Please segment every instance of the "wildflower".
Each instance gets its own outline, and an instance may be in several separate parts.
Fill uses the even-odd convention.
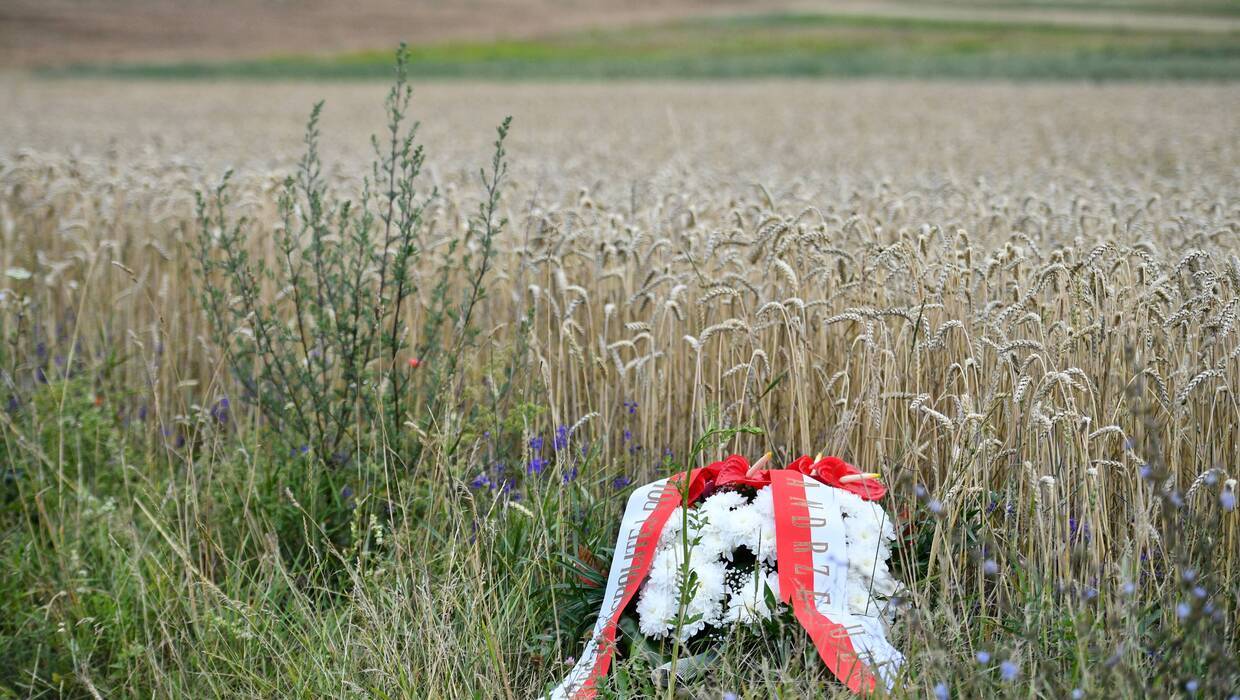
[[[983,571],[988,575],[993,575],[998,573],[999,568],[997,563],[992,559],[986,559],[983,564]]]
[[[1236,496],[1233,490],[1228,489],[1222,492],[1219,497],[1220,505],[1224,511],[1233,511],[1236,507]]]
[[[1199,682],[1195,679],[1191,679],[1185,683],[1185,689],[1191,694],[1195,694],[1199,688]]]
[[[1183,570],[1182,576],[1183,580],[1187,582],[1191,582],[1195,580],[1197,575],[1195,569],[1191,568]]]
[[[544,439],[540,436],[535,436],[529,440],[529,447],[532,451],[536,452],[540,452],[544,444]]]
[[[347,485],[342,488],[341,493],[341,499],[345,501],[349,500],[353,497],[354,493],[353,489]]]
[[[1122,590],[1125,595],[1131,595],[1135,593],[1136,587],[1134,583],[1130,582],[1125,582],[1122,587]]]
[[[1205,588],[1201,586],[1195,586],[1193,589],[1194,596],[1200,599],[1207,597],[1207,592]]]
[[[634,415],[638,406],[638,402],[634,401],[625,400],[623,403],[629,415]]]
[[[484,474],[478,474],[470,483],[470,488],[476,490],[491,486],[491,480]]]
[[[738,700],[737,694],[732,692],[726,692],[722,694],[721,700]]]
[[[629,443],[632,439],[632,434],[629,429],[625,429],[623,433],[623,440],[625,444]]]
[[[934,688],[933,692],[936,700],[948,700],[949,696],[949,691],[947,685],[940,681]]]
[[[617,477],[613,480],[612,485],[615,490],[619,490],[624,488],[631,484],[632,480],[627,476],[622,475]]]
[[[411,369],[416,369],[421,365],[421,360],[415,357],[411,357],[408,361],[408,367]]]
[[[542,473],[549,463],[548,461],[540,457],[534,457],[529,463],[526,470],[527,474],[537,475]]]
[[[1081,700],[1085,694],[1083,690],[1079,688],[1074,688],[1071,693],[1072,700]]]
[[[1176,605],[1176,614],[1181,619],[1187,618],[1191,613],[1191,607],[1187,602],[1182,602]]]
[[[578,471],[577,467],[573,467],[570,471],[565,473],[562,478],[563,484],[567,485],[578,477]]]
[[[976,659],[979,664],[987,664],[991,661],[991,656],[989,652],[983,650],[976,653]]]
[[[564,449],[568,446],[569,438],[569,431],[568,426],[561,426],[557,427],[553,441],[553,449],[557,451]]]
[[[941,513],[943,509],[942,503],[939,500],[935,499],[929,502],[927,506],[931,513],[937,515]]]
[[[221,423],[226,423],[229,418],[230,403],[228,397],[223,397],[212,408],[210,413],[214,419]]]
[[[1000,663],[1000,673],[1003,680],[1010,682],[1015,680],[1018,676],[1020,670],[1018,664],[1010,660],[1006,660]]]

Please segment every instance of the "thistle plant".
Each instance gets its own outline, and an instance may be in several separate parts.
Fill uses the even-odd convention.
[[[383,137],[372,136],[373,163],[356,202],[330,190],[319,154],[321,101],[313,107],[305,130],[305,151],[295,173],[285,178],[278,200],[279,224],[267,230],[247,219],[230,217],[229,174],[210,195],[197,197],[197,259],[203,303],[212,332],[245,396],[277,430],[298,445],[311,445],[322,459],[343,459],[365,437],[378,434],[383,445],[400,448],[403,425],[422,410],[423,424],[431,424],[442,392],[458,371],[461,353],[477,339],[472,324],[495,253],[495,239],[506,223],[497,213],[506,169],[504,142],[512,120],[506,118],[499,128],[490,170],[481,173],[485,196],[466,236],[478,239],[473,252],[457,238],[449,239],[435,279],[419,274],[418,263],[431,245],[424,215],[439,193],[420,181],[426,153],[417,139],[419,122],[409,120],[412,91],[407,75],[408,52],[403,45],[396,55],[396,79],[385,100],[387,126]],[[251,254],[251,241],[270,235],[276,255],[267,258]],[[422,323],[415,337],[408,321],[418,303]],[[467,280],[458,293],[457,277]],[[419,406],[413,396],[425,397]]]

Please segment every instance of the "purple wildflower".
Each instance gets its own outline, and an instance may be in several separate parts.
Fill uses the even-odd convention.
[[[555,432],[555,436],[553,439],[553,449],[557,451],[564,449],[568,446],[569,438],[569,430],[567,426],[558,426]]]
[[[487,475],[483,473],[478,475],[471,480],[469,485],[471,489],[477,490],[491,486],[491,481]]]
[[[229,415],[230,403],[228,398],[224,397],[217,401],[210,411],[211,416],[219,423],[227,423],[229,419]]]
[[[631,401],[625,400],[623,403],[626,408],[629,415],[634,415],[639,404],[635,401]]]
[[[526,470],[527,474],[533,475],[537,475],[542,473],[549,463],[548,460],[535,456],[529,463]]]
[[[623,435],[623,440],[625,444],[629,443],[632,439],[632,434],[629,429],[625,429]]]
[[[529,447],[532,451],[536,452],[540,452],[544,444],[544,439],[540,436],[535,436],[529,440]]]
[[[563,476],[563,484],[567,485],[577,478],[578,474],[578,470],[577,467],[573,467],[570,471],[565,473]]]
[[[622,475],[615,478],[612,483],[614,489],[619,490],[624,488],[631,484],[632,480],[627,476]]]

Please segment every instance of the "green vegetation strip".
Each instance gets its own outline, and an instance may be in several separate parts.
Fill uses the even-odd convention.
[[[1130,80],[1157,79],[1233,80],[1240,78],[1240,33],[1205,33],[1064,26],[1051,24],[913,19],[777,13],[683,21],[623,30],[579,32],[540,39],[445,43],[412,47],[410,73],[421,78],[518,79],[713,79],[779,77],[863,77]],[[133,78],[365,79],[390,77],[390,50],[324,56],[300,55],[238,61],[143,64],[81,65],[46,71],[43,75]]]

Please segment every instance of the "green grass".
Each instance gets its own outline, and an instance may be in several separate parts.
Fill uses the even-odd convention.
[[[412,47],[411,74],[419,78],[511,80],[530,79],[716,79],[782,77],[853,77],[1114,80],[1168,79],[1233,80],[1240,76],[1240,34],[1175,32],[1076,27],[1047,24],[837,16],[818,14],[774,13],[683,21],[626,30],[581,32],[538,39],[443,43]],[[79,65],[44,73],[55,76],[175,79],[387,79],[391,73],[387,50],[320,56],[308,53],[237,61]]]

